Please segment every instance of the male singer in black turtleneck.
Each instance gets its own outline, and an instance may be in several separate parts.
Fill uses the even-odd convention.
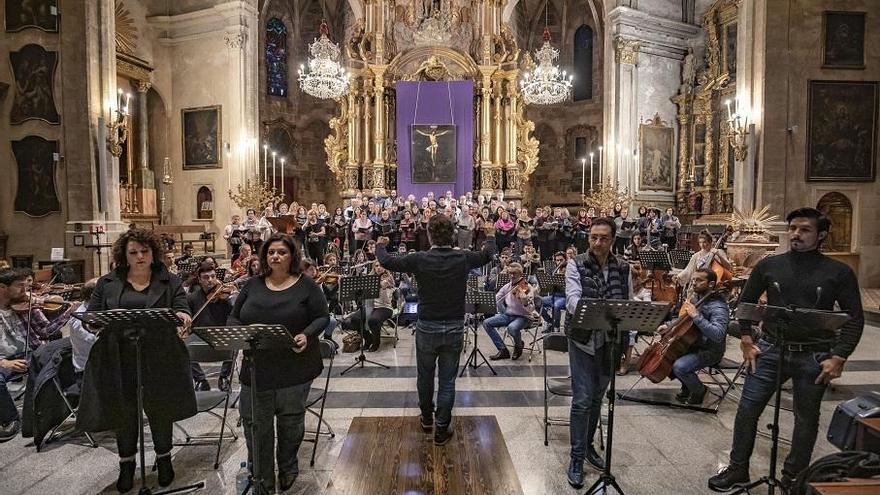
[[[795,422],[790,452],[783,465],[782,485],[787,489],[794,477],[809,465],[817,435],[821,401],[829,381],[840,377],[846,360],[858,344],[863,330],[864,320],[858,283],[855,274],[847,265],[821,254],[818,249],[828,235],[832,222],[821,212],[812,208],[800,208],[787,215],[790,251],[784,254],[763,259],[753,270],[743,290],[740,302],[757,303],[760,295],[766,293],[768,305],[833,310],[836,302],[851,318],[836,334],[823,333],[814,327],[790,327],[785,334],[785,352],[782,381],[792,379]],[[745,382],[734,425],[733,440],[729,466],[708,481],[710,490],[725,492],[749,482],[749,460],[753,450],[759,417],[774,392],[777,364],[780,354],[778,329],[771,325],[764,324],[762,336],[755,342],[752,337],[752,321],[739,320],[742,330],[741,348],[750,373]]]

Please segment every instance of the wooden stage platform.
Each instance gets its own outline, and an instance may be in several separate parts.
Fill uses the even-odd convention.
[[[424,433],[419,426],[417,417],[355,417],[352,422],[326,493],[337,495],[392,495],[396,494],[477,495],[514,495],[523,493],[515,470],[499,426],[494,416],[457,416],[453,418],[454,437],[443,447],[433,445],[433,434]]]

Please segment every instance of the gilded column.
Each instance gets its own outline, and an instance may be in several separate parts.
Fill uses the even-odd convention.
[[[355,196],[358,190],[358,179],[359,175],[358,166],[358,155],[360,111],[358,103],[358,91],[355,82],[350,88],[348,100],[348,148],[347,146],[348,157],[344,177],[343,191],[342,196],[347,197],[351,197]]]
[[[506,136],[505,140],[507,160],[506,166],[507,186],[505,197],[512,199],[521,199],[523,195],[522,188],[521,171],[517,159],[517,140],[515,111],[518,103],[518,98],[516,86],[516,76],[514,72],[514,75],[508,77],[506,81],[507,94],[506,117],[505,125],[506,131]]]
[[[495,72],[495,67],[490,67],[482,66],[480,69],[482,74],[480,124],[480,193],[485,195],[494,196],[495,190],[501,187],[500,177],[497,176],[499,171],[493,167],[491,156],[491,139],[492,135],[491,122],[491,74]]]
[[[372,170],[373,176],[373,182],[372,187],[374,194],[385,195],[385,170],[386,166],[385,157],[386,135],[385,97],[384,78],[385,66],[373,66],[372,69],[375,76],[374,83],[374,101],[375,105],[374,122],[374,158]]]
[[[372,175],[369,170],[372,164],[372,153],[373,139],[371,122],[372,118],[372,110],[373,90],[371,80],[364,80],[364,94],[361,106],[361,112],[363,132],[363,138],[361,143],[361,147],[363,155],[362,161],[363,179],[362,189],[369,190],[372,188]]]
[[[499,167],[504,166],[503,148],[502,109],[502,104],[501,85],[500,81],[494,81],[493,89],[494,115],[494,136],[493,134],[494,153],[492,161],[494,166]]]

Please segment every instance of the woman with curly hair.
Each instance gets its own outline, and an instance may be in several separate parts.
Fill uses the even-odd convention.
[[[175,479],[171,459],[172,423],[196,415],[196,404],[188,352],[182,339],[186,338],[191,317],[180,278],[169,273],[162,261],[162,249],[159,239],[151,232],[133,229],[121,235],[113,245],[112,253],[115,269],[99,279],[89,302],[89,311],[125,309],[171,308],[184,323],[176,332],[150,331],[140,335],[144,404],[152,435],[160,486],[167,486]],[[127,328],[122,331],[102,331],[94,345],[84,372],[83,388],[76,426],[85,431],[115,430],[120,467],[117,489],[123,493],[132,489],[138,444],[140,411],[137,406],[137,357],[135,341],[139,329]]]

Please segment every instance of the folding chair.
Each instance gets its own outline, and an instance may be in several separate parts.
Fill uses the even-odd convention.
[[[335,346],[322,338],[319,343],[322,359],[329,360],[326,372],[326,377],[323,388],[312,387],[309,393],[306,406],[306,412],[316,416],[318,420],[317,430],[306,432],[314,435],[314,438],[305,438],[304,441],[310,442],[314,443],[313,450],[311,455],[310,466],[314,466],[318,441],[321,435],[329,436],[331,438],[335,438],[335,433],[332,428],[323,417],[329,386],[330,377],[332,373],[333,364],[336,351]],[[320,403],[319,411],[316,413],[313,407]],[[322,425],[326,426],[327,431],[322,431]]]
[[[227,415],[230,405],[231,391],[232,387],[228,387],[226,391],[215,390],[205,391],[196,391],[197,414],[208,414],[220,420],[220,434],[211,433],[200,435],[191,435],[187,430],[177,423],[173,425],[178,429],[185,435],[185,441],[174,443],[175,446],[217,445],[214,466],[215,471],[219,466],[219,460],[223,439],[237,441],[238,437],[234,429],[227,424]],[[193,338],[187,345],[191,361],[199,363],[221,363],[225,361],[232,361],[232,368],[230,372],[230,377],[234,376],[236,360],[236,351],[219,351],[214,349],[202,340]],[[213,410],[221,406],[223,407],[222,415]],[[226,429],[232,435],[226,436]]]
[[[549,418],[549,405],[550,395],[565,397],[573,397],[571,378],[570,376],[564,377],[548,377],[548,366],[547,359],[548,351],[553,352],[568,353],[568,339],[563,333],[550,333],[542,337],[544,353],[542,362],[544,385],[544,431],[545,435],[544,442],[545,446],[549,445],[549,428],[551,425],[558,426],[569,426],[570,422],[566,419]]]
[[[77,415],[80,389],[76,387],[72,390],[66,390],[61,382],[74,384],[76,382],[76,378],[72,360],[72,353],[62,353],[62,359],[58,367],[57,373],[53,376],[52,381],[53,388],[57,391],[63,402],[68,412],[67,417],[54,427],[49,432],[36,446],[38,452],[46,445],[61,438],[67,434],[77,432],[82,434],[87,438],[89,445],[93,448],[99,447],[89,432],[72,429],[64,432],[60,432],[60,428],[71,421],[75,423]]]
[[[395,349],[399,339],[399,335],[400,317],[402,313],[403,303],[399,288],[395,288],[392,298],[394,308],[391,317],[385,320],[382,324],[383,331],[387,326],[394,333],[388,335],[380,331],[380,338],[393,338],[393,346]]]

